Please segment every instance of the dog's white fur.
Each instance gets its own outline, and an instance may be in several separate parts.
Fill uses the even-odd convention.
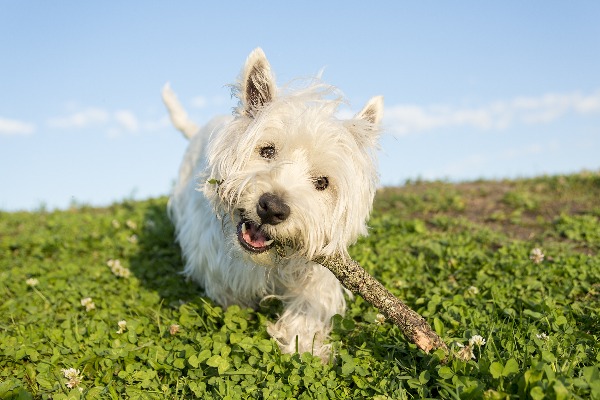
[[[347,249],[359,236],[367,233],[366,222],[370,213],[378,179],[374,157],[383,107],[383,99],[375,96],[353,119],[341,120],[334,116],[342,100],[335,88],[314,80],[303,88],[295,90],[278,90],[268,62],[262,50],[258,47],[249,55],[234,91],[240,101],[232,116],[215,118],[200,129],[190,121],[168,84],[163,88],[163,98],[174,124],[190,141],[168,209],[186,262],[184,273],[202,286],[206,295],[224,307],[234,304],[255,308],[264,298],[273,297],[282,300],[284,309],[277,322],[268,326],[268,331],[285,353],[308,351],[326,360],[331,352],[326,340],[331,328],[331,317],[345,312],[344,289],[329,270],[311,261],[316,256],[340,255],[347,258]],[[241,242],[256,246],[261,252],[248,251]],[[242,224],[250,233],[241,231]],[[268,239],[275,240],[269,248]]]

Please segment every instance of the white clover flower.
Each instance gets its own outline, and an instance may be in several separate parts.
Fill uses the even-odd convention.
[[[394,286],[400,288],[405,287],[406,285],[406,284],[403,280],[399,279],[398,280],[394,282]]]
[[[132,244],[136,244],[138,243],[138,239],[137,235],[134,234],[132,235],[128,238],[128,242]]]
[[[30,278],[25,281],[28,286],[33,287],[37,286],[39,284],[39,280],[35,278]]]
[[[542,251],[542,250],[538,248],[534,248],[530,253],[530,257],[529,257],[535,264],[539,264],[543,261],[545,256]]]
[[[83,299],[81,299],[81,305],[85,307],[87,312],[91,311],[91,310],[95,309],[95,305],[92,299],[93,298],[87,297]]]
[[[155,220],[149,219],[145,221],[145,225],[147,229],[153,230],[156,226]]]
[[[549,338],[549,336],[545,333],[542,332],[541,334],[536,334],[536,337],[539,339],[544,340],[548,340]]]
[[[118,322],[118,325],[119,329],[116,333],[120,334],[124,333],[124,332],[127,328],[127,322],[124,320],[122,320]]]
[[[68,379],[68,381],[65,385],[69,388],[73,388],[77,386],[81,383],[80,371],[76,369],[72,368],[68,368],[70,369],[62,369],[63,374],[66,379]]]
[[[377,314],[375,318],[374,322],[379,325],[383,325],[385,323],[386,319],[386,317],[382,314]]]
[[[473,335],[469,340],[469,344],[472,348],[473,345],[482,346],[486,344],[486,341],[482,336],[478,335]]]
[[[120,228],[120,224],[115,218],[114,220],[113,218],[112,223],[113,228],[117,229]]]
[[[115,260],[111,259],[107,261],[107,265],[111,268],[112,273],[116,276],[124,278],[128,278],[131,274],[131,272],[128,268],[123,266],[120,262],[121,261],[117,259]]]
[[[137,224],[131,220],[127,220],[126,222],[126,226],[132,230],[135,230],[137,228]]]
[[[176,324],[171,324],[169,328],[169,333],[172,335],[176,335],[180,330],[180,326]]]
[[[474,286],[469,286],[471,287],[467,288],[467,292],[472,295],[476,295],[479,294],[479,290],[478,288]]]
[[[72,368],[68,368],[70,369],[62,369],[62,371],[64,375],[64,377],[68,379],[72,379],[78,377],[80,373],[80,371],[76,369]]]
[[[460,349],[456,354],[457,358],[458,358],[463,361],[468,361],[471,359],[476,359],[471,345],[466,345],[466,346],[460,343],[456,343],[456,344]]]

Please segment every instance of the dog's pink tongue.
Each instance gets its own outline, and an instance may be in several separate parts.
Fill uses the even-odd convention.
[[[255,224],[246,224],[246,230],[243,234],[243,240],[247,243],[256,248],[260,248],[265,246],[267,239],[264,235],[258,228]]]

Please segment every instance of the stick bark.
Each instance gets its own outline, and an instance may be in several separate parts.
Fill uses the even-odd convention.
[[[402,331],[405,336],[419,348],[427,353],[438,348],[444,349],[447,354],[449,349],[442,340],[431,328],[425,319],[392,294],[379,282],[366,271],[354,260],[345,260],[339,256],[331,257],[318,257],[314,261],[328,268],[347,289],[361,296],[371,304],[379,309],[381,313],[394,322]]]

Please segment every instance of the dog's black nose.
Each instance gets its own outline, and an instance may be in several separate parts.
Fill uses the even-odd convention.
[[[261,195],[257,204],[257,212],[262,224],[276,225],[287,219],[290,214],[290,207],[278,196],[271,193],[266,193]]]

